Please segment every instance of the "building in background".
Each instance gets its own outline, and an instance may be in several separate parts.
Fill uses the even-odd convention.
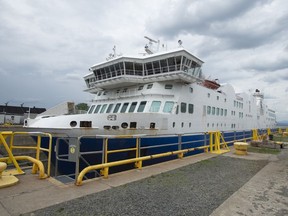
[[[8,124],[19,125],[23,124],[24,120],[24,119],[28,117],[29,114],[30,118],[34,118],[39,114],[44,112],[47,110],[44,108],[37,108],[34,106],[33,108],[29,107],[19,106],[8,106],[7,104],[5,105],[0,105],[0,124]]]

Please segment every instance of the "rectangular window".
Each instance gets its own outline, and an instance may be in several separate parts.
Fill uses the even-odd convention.
[[[212,107],[212,115],[215,115],[215,107]]]
[[[120,111],[121,113],[125,113],[127,108],[129,104],[130,103],[124,103]]]
[[[106,113],[110,113],[112,109],[114,104],[109,104],[108,108],[107,109]]]
[[[192,114],[194,111],[194,105],[193,104],[189,104],[188,107],[188,113]]]
[[[159,112],[160,107],[161,103],[160,101],[153,101],[150,108],[149,112]]]
[[[181,113],[186,113],[187,108],[187,104],[182,102],[180,108]]]
[[[216,115],[219,115],[219,108],[217,108],[216,111]]]
[[[105,110],[107,106],[107,104],[104,104],[101,109],[100,112],[100,113],[104,113]]]
[[[163,111],[165,113],[171,113],[174,105],[174,102],[170,101],[166,101],[164,106]]]
[[[98,113],[100,109],[101,105],[97,105],[96,109],[95,109],[94,113]]]
[[[95,107],[95,105],[92,105],[89,110],[88,113],[89,114],[91,114],[93,111]]]
[[[128,112],[131,112],[129,113],[134,112],[135,108],[136,108],[137,102],[132,102]]]
[[[210,115],[211,113],[211,106],[207,106],[207,114]]]
[[[224,112],[222,111],[224,111],[222,107],[221,110],[221,115],[222,117]]]
[[[148,84],[147,87],[147,89],[151,89],[153,86],[153,84]]]
[[[121,103],[117,103],[113,111],[113,113],[117,113],[118,112],[121,105]]]
[[[173,87],[173,85],[171,84],[166,84],[165,87],[165,89],[172,89]]]
[[[146,105],[147,101],[141,101],[139,106],[137,110],[137,112],[143,112]]]

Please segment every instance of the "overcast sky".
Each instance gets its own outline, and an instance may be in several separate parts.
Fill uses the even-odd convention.
[[[271,108],[276,110],[278,120],[288,120],[288,2],[283,0],[152,0],[55,0],[0,0],[0,104],[19,105],[50,108],[64,101],[89,102],[93,97],[87,93],[83,92],[86,86],[82,77],[88,73],[88,68],[94,64],[105,61],[115,44],[118,52],[127,55],[143,53],[146,42],[145,35],[167,44],[168,48],[175,48],[179,39],[183,40],[183,46],[204,61],[203,71],[207,77],[218,78],[221,83],[231,83],[235,88],[237,92],[248,92],[257,88],[264,92],[268,104]]]

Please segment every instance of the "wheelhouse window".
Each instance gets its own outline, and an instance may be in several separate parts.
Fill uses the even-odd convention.
[[[165,113],[171,113],[174,105],[174,102],[172,101],[166,101],[164,106],[163,111]]]
[[[153,101],[152,103],[149,111],[152,112],[159,112],[161,103],[161,101]]]
[[[137,110],[137,112],[143,112],[146,105],[147,101],[141,101],[139,106]]]

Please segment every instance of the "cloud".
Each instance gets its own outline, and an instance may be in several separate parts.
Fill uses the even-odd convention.
[[[82,92],[86,87],[82,77],[88,73],[88,68],[96,63],[103,62],[112,51],[113,45],[117,46],[117,52],[126,55],[136,55],[143,52],[146,41],[142,36],[149,36],[167,45],[168,49],[178,47],[177,40],[182,39],[184,48],[204,60],[203,70],[207,77],[218,78],[221,83],[225,82],[233,84],[237,91],[246,91],[255,87],[267,91],[271,97],[275,95],[276,99],[269,99],[270,106],[277,103],[277,109],[283,111],[280,118],[288,118],[284,111],[284,106],[288,107],[287,100],[288,44],[287,35],[288,9],[284,0],[237,0],[233,1],[207,0],[159,0],[155,1],[149,0],[141,1],[127,0],[123,1],[101,0],[95,1],[91,0],[83,1],[53,0],[49,1],[39,0],[22,1],[22,0],[0,1],[0,74],[1,102],[14,99],[22,103],[33,101],[37,104],[48,108],[64,101],[71,100],[85,102],[92,99],[93,95]]]

